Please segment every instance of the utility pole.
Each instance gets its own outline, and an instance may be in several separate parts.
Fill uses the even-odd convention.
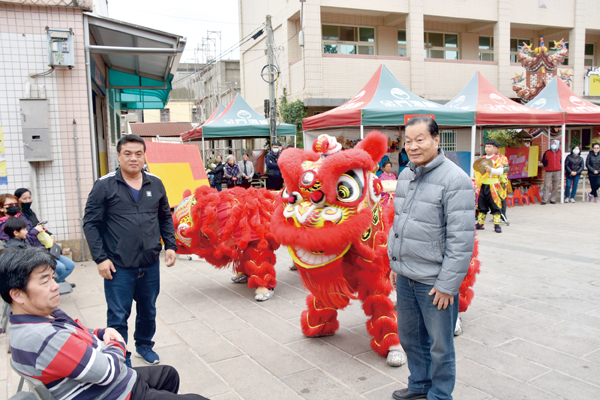
[[[276,70],[274,56],[274,47],[273,30],[271,20],[271,16],[267,14],[266,19],[267,41],[267,58],[269,77],[269,90],[270,108],[269,116],[270,130],[271,146],[276,142],[277,135],[276,130],[276,112],[277,114],[275,92]]]

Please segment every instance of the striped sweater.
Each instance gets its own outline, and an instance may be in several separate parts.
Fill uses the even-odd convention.
[[[93,331],[89,330],[78,320],[74,320],[58,308],[52,314],[52,318],[29,315],[10,315],[12,364],[20,373],[37,379],[44,383],[56,400],[89,400],[93,399],[118,400],[128,400],[137,377],[137,373],[124,365],[125,344],[118,342],[110,342],[106,346],[103,341],[104,329]]]

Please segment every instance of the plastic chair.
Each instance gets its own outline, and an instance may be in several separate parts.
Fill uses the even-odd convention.
[[[541,204],[540,188],[536,185],[532,185],[528,191],[527,196],[528,200],[533,204],[537,204],[535,202],[536,197]]]
[[[17,391],[20,392],[22,391],[23,383],[27,382],[28,385],[31,392],[34,393],[39,400],[56,400],[46,386],[39,380],[22,374],[18,371],[16,369],[13,364],[13,360],[11,358],[11,366],[14,371],[21,377],[18,387]]]
[[[522,195],[522,193],[521,189],[517,189],[513,191],[513,196],[511,200],[512,204],[513,202],[513,206],[518,202],[520,202],[523,207],[525,201],[529,206],[529,201],[528,197]]]

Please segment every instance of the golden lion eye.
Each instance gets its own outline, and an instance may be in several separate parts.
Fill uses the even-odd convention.
[[[340,176],[337,183],[337,197],[338,201],[348,203],[353,202],[361,198],[363,191],[363,185],[354,170],[351,170]]]

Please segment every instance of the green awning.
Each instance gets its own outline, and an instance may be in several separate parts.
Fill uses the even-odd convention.
[[[115,70],[109,68],[108,73],[108,88],[114,90],[114,96],[115,102],[120,102],[122,109],[164,109],[168,101],[171,89],[172,73],[168,76],[166,82],[164,82],[138,75]]]

